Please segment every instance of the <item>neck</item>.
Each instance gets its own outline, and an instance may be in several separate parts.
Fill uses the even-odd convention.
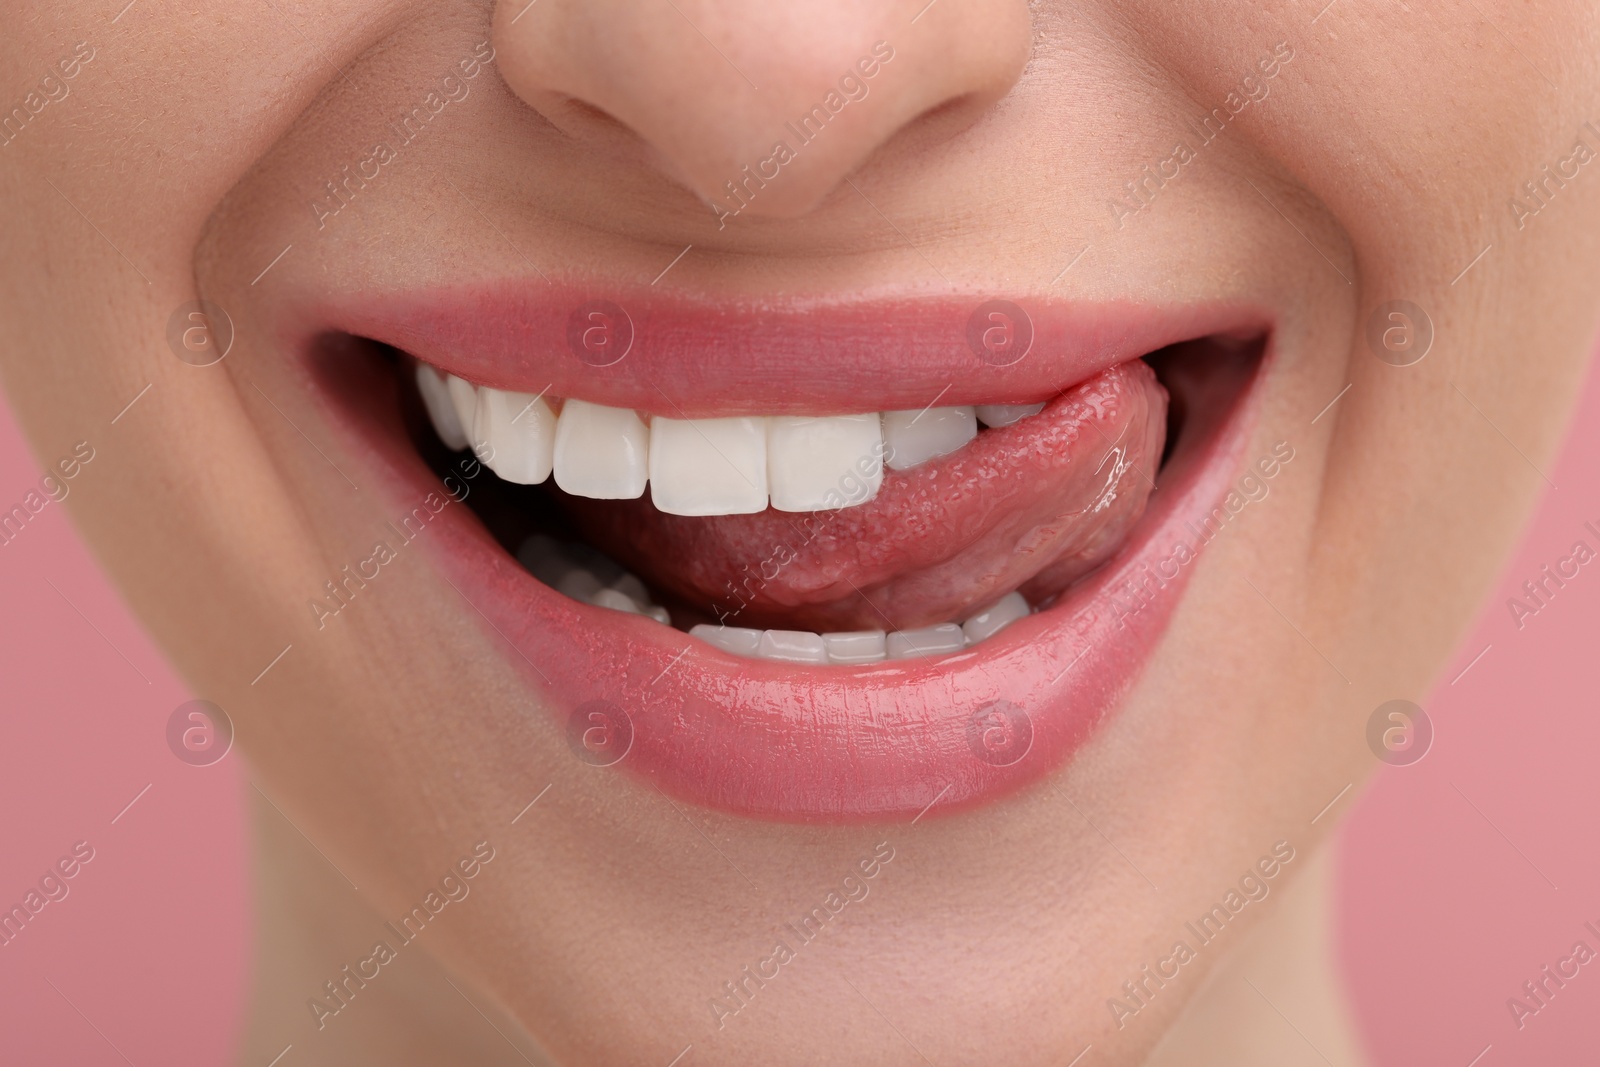
[[[1145,1063],[1145,1067],[1230,1067],[1242,1063],[1324,1062],[1330,1067],[1361,1067],[1367,1062],[1357,1041],[1333,956],[1333,844],[1326,844],[1297,879],[1284,887],[1283,897],[1212,972]]]
[[[441,1063],[470,1063],[484,1067],[544,1067],[549,1062],[518,1026],[488,999],[445,971],[426,949],[426,931],[404,946],[363,894],[353,888],[280,813],[251,788],[251,817],[255,846],[256,947],[252,1001],[239,1062],[258,1066],[271,1063],[292,1044],[280,1067],[382,1063],[396,1067],[428,1067]],[[397,949],[396,958],[367,983],[345,971],[371,955],[379,940]],[[333,980],[338,996],[327,991]]]

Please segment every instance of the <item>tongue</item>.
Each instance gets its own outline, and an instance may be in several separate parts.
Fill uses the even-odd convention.
[[[874,501],[838,511],[796,514],[770,510],[751,515],[687,518],[660,513],[645,498],[620,503],[561,496],[562,504],[588,539],[645,578],[681,619],[698,614],[727,625],[833,631],[860,629],[896,630],[963,619],[1019,587],[1036,606],[1108,557],[1144,509],[1164,443],[1166,394],[1148,365],[1138,360],[1118,365],[1066,392],[1037,415],[1008,427],[983,431],[959,452],[908,471],[888,470]]]

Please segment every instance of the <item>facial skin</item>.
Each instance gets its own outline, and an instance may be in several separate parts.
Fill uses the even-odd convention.
[[[497,854],[419,944],[566,1064],[665,1063],[689,1043],[696,1063],[1063,1063],[1092,1042],[1097,1063],[1139,1064],[1216,959],[1209,951],[1119,1030],[1105,1003],[1281,839],[1308,858],[1336,818],[1310,819],[1373,766],[1364,724],[1384,700],[1423,698],[1540,487],[1594,335],[1600,271],[1600,163],[1585,166],[1520,223],[1509,202],[1600,126],[1597,15],[1589,4],[1362,5],[945,0],[877,5],[605,2],[164,4],[145,0],[112,21],[103,4],[22,2],[0,19],[6,108],[88,41],[94,56],[0,151],[0,312],[4,385],[44,463],[88,440],[98,452],[67,502],[113,576],[197,691],[228,709],[261,787],[357,886],[370,918],[328,924],[316,958],[257,990],[261,1063],[292,1041],[301,1063],[352,1057],[361,998],[317,1032],[303,1003],[483,839]],[[408,553],[322,631],[305,604],[409,502],[386,497],[372,455],[276,340],[305,293],[563,277],[645,285],[691,245],[657,286],[711,298],[960,291],[1164,305],[1234,300],[1269,310],[1276,328],[1246,462],[1288,441],[1296,458],[1203,559],[1155,657],[1086,750],[1041,784],[972,811],[905,823],[827,828],[749,820],[675,803],[645,782],[579,764],[507,646],[422,551]],[[732,221],[707,208],[726,176],[767,155],[777,127],[816,101],[881,40],[896,54],[819,143]],[[775,930],[836,886],[885,840],[895,856],[837,925],[719,1028],[707,1001],[770,952]],[[364,158],[389,117],[417,104],[486,39],[496,56],[348,205],[319,220],[323,182]],[[1109,206],[1250,73],[1261,95],[1137,212]],[[203,369],[175,359],[165,336],[174,308],[199,297],[227,308],[237,332],[227,359]],[[1424,308],[1435,334],[1428,357],[1404,369],[1377,359],[1364,336],[1373,309],[1395,299]],[[398,1025],[429,1034],[427,1001],[409,1005]],[[1283,42],[1293,54],[1270,79],[1256,66]]]

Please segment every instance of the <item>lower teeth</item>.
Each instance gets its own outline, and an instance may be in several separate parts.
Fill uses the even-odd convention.
[[[741,657],[820,665],[858,665],[952,653],[976,645],[1032,611],[1020,592],[1013,592],[961,623],[946,623],[912,630],[888,632],[877,630],[819,634],[810,631],[772,630],[702,624],[690,628],[689,634],[721,650]],[[516,558],[540,583],[579,602],[652,618],[663,625],[672,625],[667,609],[654,604],[643,582],[604,554],[586,545],[560,542],[545,535],[534,535],[523,541]]]
[[[580,602],[649,617],[664,625],[671,625],[670,617],[665,608],[655,605],[642,581],[602,554],[583,545],[564,544],[546,536],[535,535],[524,541],[517,554],[518,561],[536,578],[550,588]]]

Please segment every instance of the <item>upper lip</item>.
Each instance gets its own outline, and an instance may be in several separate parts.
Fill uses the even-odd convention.
[[[1263,309],[1232,302],[1160,308],[1124,301],[1090,305],[1027,295],[904,295],[852,300],[816,298],[741,302],[694,299],[648,287],[626,289],[503,282],[411,292],[390,291],[323,298],[297,321],[314,333],[336,331],[383,343],[481,386],[566,397],[668,417],[698,418],[740,414],[820,415],[981,403],[1028,402],[1047,399],[1107,368],[1174,343],[1206,335],[1260,335],[1269,320]],[[627,354],[608,365],[581,358],[568,341],[573,314],[599,301],[625,311],[632,335]],[[969,324],[980,308],[1001,301],[1020,310],[1033,337],[1025,355],[1012,362],[983,358],[969,342]]]

